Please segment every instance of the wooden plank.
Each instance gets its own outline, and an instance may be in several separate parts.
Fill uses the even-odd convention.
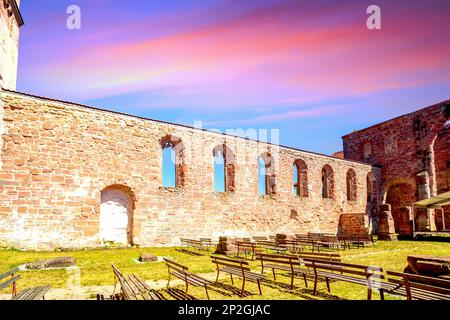
[[[0,274],[0,280],[2,280],[7,277],[13,274],[15,274],[19,272],[21,270],[18,268],[14,268],[16,269],[13,269],[2,274]]]
[[[8,287],[14,283],[15,282],[21,279],[21,276],[19,275],[17,275],[4,282],[0,284],[0,290],[1,290]]]

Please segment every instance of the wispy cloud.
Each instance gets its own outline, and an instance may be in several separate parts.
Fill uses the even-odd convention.
[[[216,121],[206,122],[205,125],[210,126],[221,126],[230,125],[228,126],[242,125],[246,126],[251,125],[265,124],[289,120],[289,121],[302,119],[315,118],[327,115],[331,115],[336,113],[345,110],[346,106],[331,106],[327,107],[320,107],[312,109],[291,111],[272,114],[245,119],[228,120],[220,121]]]

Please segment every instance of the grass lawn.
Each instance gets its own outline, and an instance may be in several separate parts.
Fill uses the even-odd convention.
[[[197,256],[181,252],[175,248],[132,248],[128,249],[111,249],[59,252],[25,252],[7,249],[0,250],[0,274],[22,264],[39,260],[62,256],[70,256],[74,257],[81,272],[81,286],[111,286],[113,282],[113,274],[110,266],[112,262],[125,274],[136,273],[146,281],[166,280],[168,276],[166,267],[163,262],[155,263],[139,263],[137,260],[141,253],[152,253],[159,256],[169,257],[189,267],[192,272],[214,278],[215,267],[207,255]],[[394,271],[402,271],[407,264],[406,257],[411,254],[450,255],[450,242],[415,241],[383,242],[379,241],[372,247],[340,251],[343,262],[377,266]],[[365,287],[339,282],[331,283],[331,294],[327,294],[325,283],[320,283],[318,297],[312,296],[312,288],[313,282],[309,281],[307,290],[302,279],[296,279],[296,288],[291,291],[287,286],[290,278],[280,273],[275,283],[270,272],[266,275],[268,280],[262,285],[263,296],[258,295],[257,284],[249,282],[246,288],[248,295],[243,299],[366,299],[367,291]],[[41,271],[20,271],[22,278],[19,282],[19,289],[31,286],[51,284],[53,288],[67,288],[69,277],[69,273],[64,269],[56,269]],[[239,299],[235,292],[228,276],[222,274],[219,281],[224,285],[217,288],[213,287],[210,293],[211,299]],[[191,287],[189,293],[200,300],[207,297],[202,288]],[[260,271],[259,263],[255,261],[251,263],[253,270]],[[234,287],[239,288],[242,282],[236,278]],[[167,292],[161,289],[161,293],[167,298],[172,298]],[[399,299],[387,295],[386,299]],[[379,295],[375,292],[374,299],[378,299]]]

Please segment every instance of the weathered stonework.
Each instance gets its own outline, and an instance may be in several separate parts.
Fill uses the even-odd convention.
[[[23,248],[90,247],[99,245],[99,217],[102,191],[109,187],[116,187],[129,193],[134,202],[132,212],[132,243],[147,246],[169,245],[178,244],[179,238],[212,238],[217,240],[221,236],[244,237],[262,235],[305,233],[309,231],[337,232],[341,214],[368,212],[366,177],[371,173],[377,175],[377,168],[364,164],[196,129],[11,92],[3,92],[3,127],[0,178],[0,243],[5,245]],[[176,188],[162,188],[162,152],[161,139],[168,136],[178,137],[183,143],[183,185]],[[236,157],[234,192],[214,193],[213,150],[224,143]],[[274,168],[276,193],[269,196],[260,196],[257,191],[258,181],[257,160],[260,155],[269,151],[275,162]],[[308,197],[299,197],[293,194],[293,164],[298,159],[302,159],[307,165]],[[322,168],[327,165],[333,169],[333,199],[322,199]],[[356,173],[356,199],[348,202],[346,180],[349,168]]]
[[[396,232],[406,235],[412,235],[412,223],[408,212],[415,202],[449,190],[450,186],[450,127],[447,123],[450,115],[450,99],[443,102],[350,134],[343,137],[345,158],[358,161],[363,161],[381,167],[380,181],[383,196],[382,201],[391,205],[391,212],[394,219]],[[421,231],[435,230],[440,226],[436,224],[435,220],[443,220],[430,210],[415,210],[416,230]],[[445,208],[445,220],[450,222],[450,208]]]

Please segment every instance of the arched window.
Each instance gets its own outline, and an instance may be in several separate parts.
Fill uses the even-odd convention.
[[[294,163],[293,168],[293,189],[294,195],[298,196],[299,197],[308,197],[308,186],[307,171],[307,167],[306,163],[302,160],[301,159],[297,159]]]
[[[214,164],[214,188],[215,192],[234,192],[235,188],[235,160],[233,152],[224,144],[223,145],[219,145],[213,150]]]
[[[169,143],[168,142],[163,149],[163,186],[166,187],[176,187],[176,183],[175,174],[176,170],[175,161],[175,154],[173,146]]]
[[[275,173],[274,170],[274,161],[272,156],[268,153],[263,153],[258,159],[258,193],[261,195],[272,195],[276,193]]]
[[[224,192],[226,191],[225,182],[225,163],[224,156],[222,150],[215,150],[214,155],[214,191],[217,192]]]
[[[184,183],[184,172],[185,170],[183,162],[183,147],[182,143],[180,139],[172,136],[167,136],[161,139],[162,153],[162,181],[164,187],[181,187]]]
[[[325,165],[322,170],[322,197],[325,198],[333,199],[334,197],[334,175],[333,170],[330,165]]]
[[[347,172],[346,178],[347,190],[347,200],[350,201],[356,201],[357,199],[357,180],[355,171],[353,169],[349,169]]]
[[[364,161],[369,162],[372,158],[372,147],[371,143],[368,142],[364,144],[363,149],[363,153]]]

